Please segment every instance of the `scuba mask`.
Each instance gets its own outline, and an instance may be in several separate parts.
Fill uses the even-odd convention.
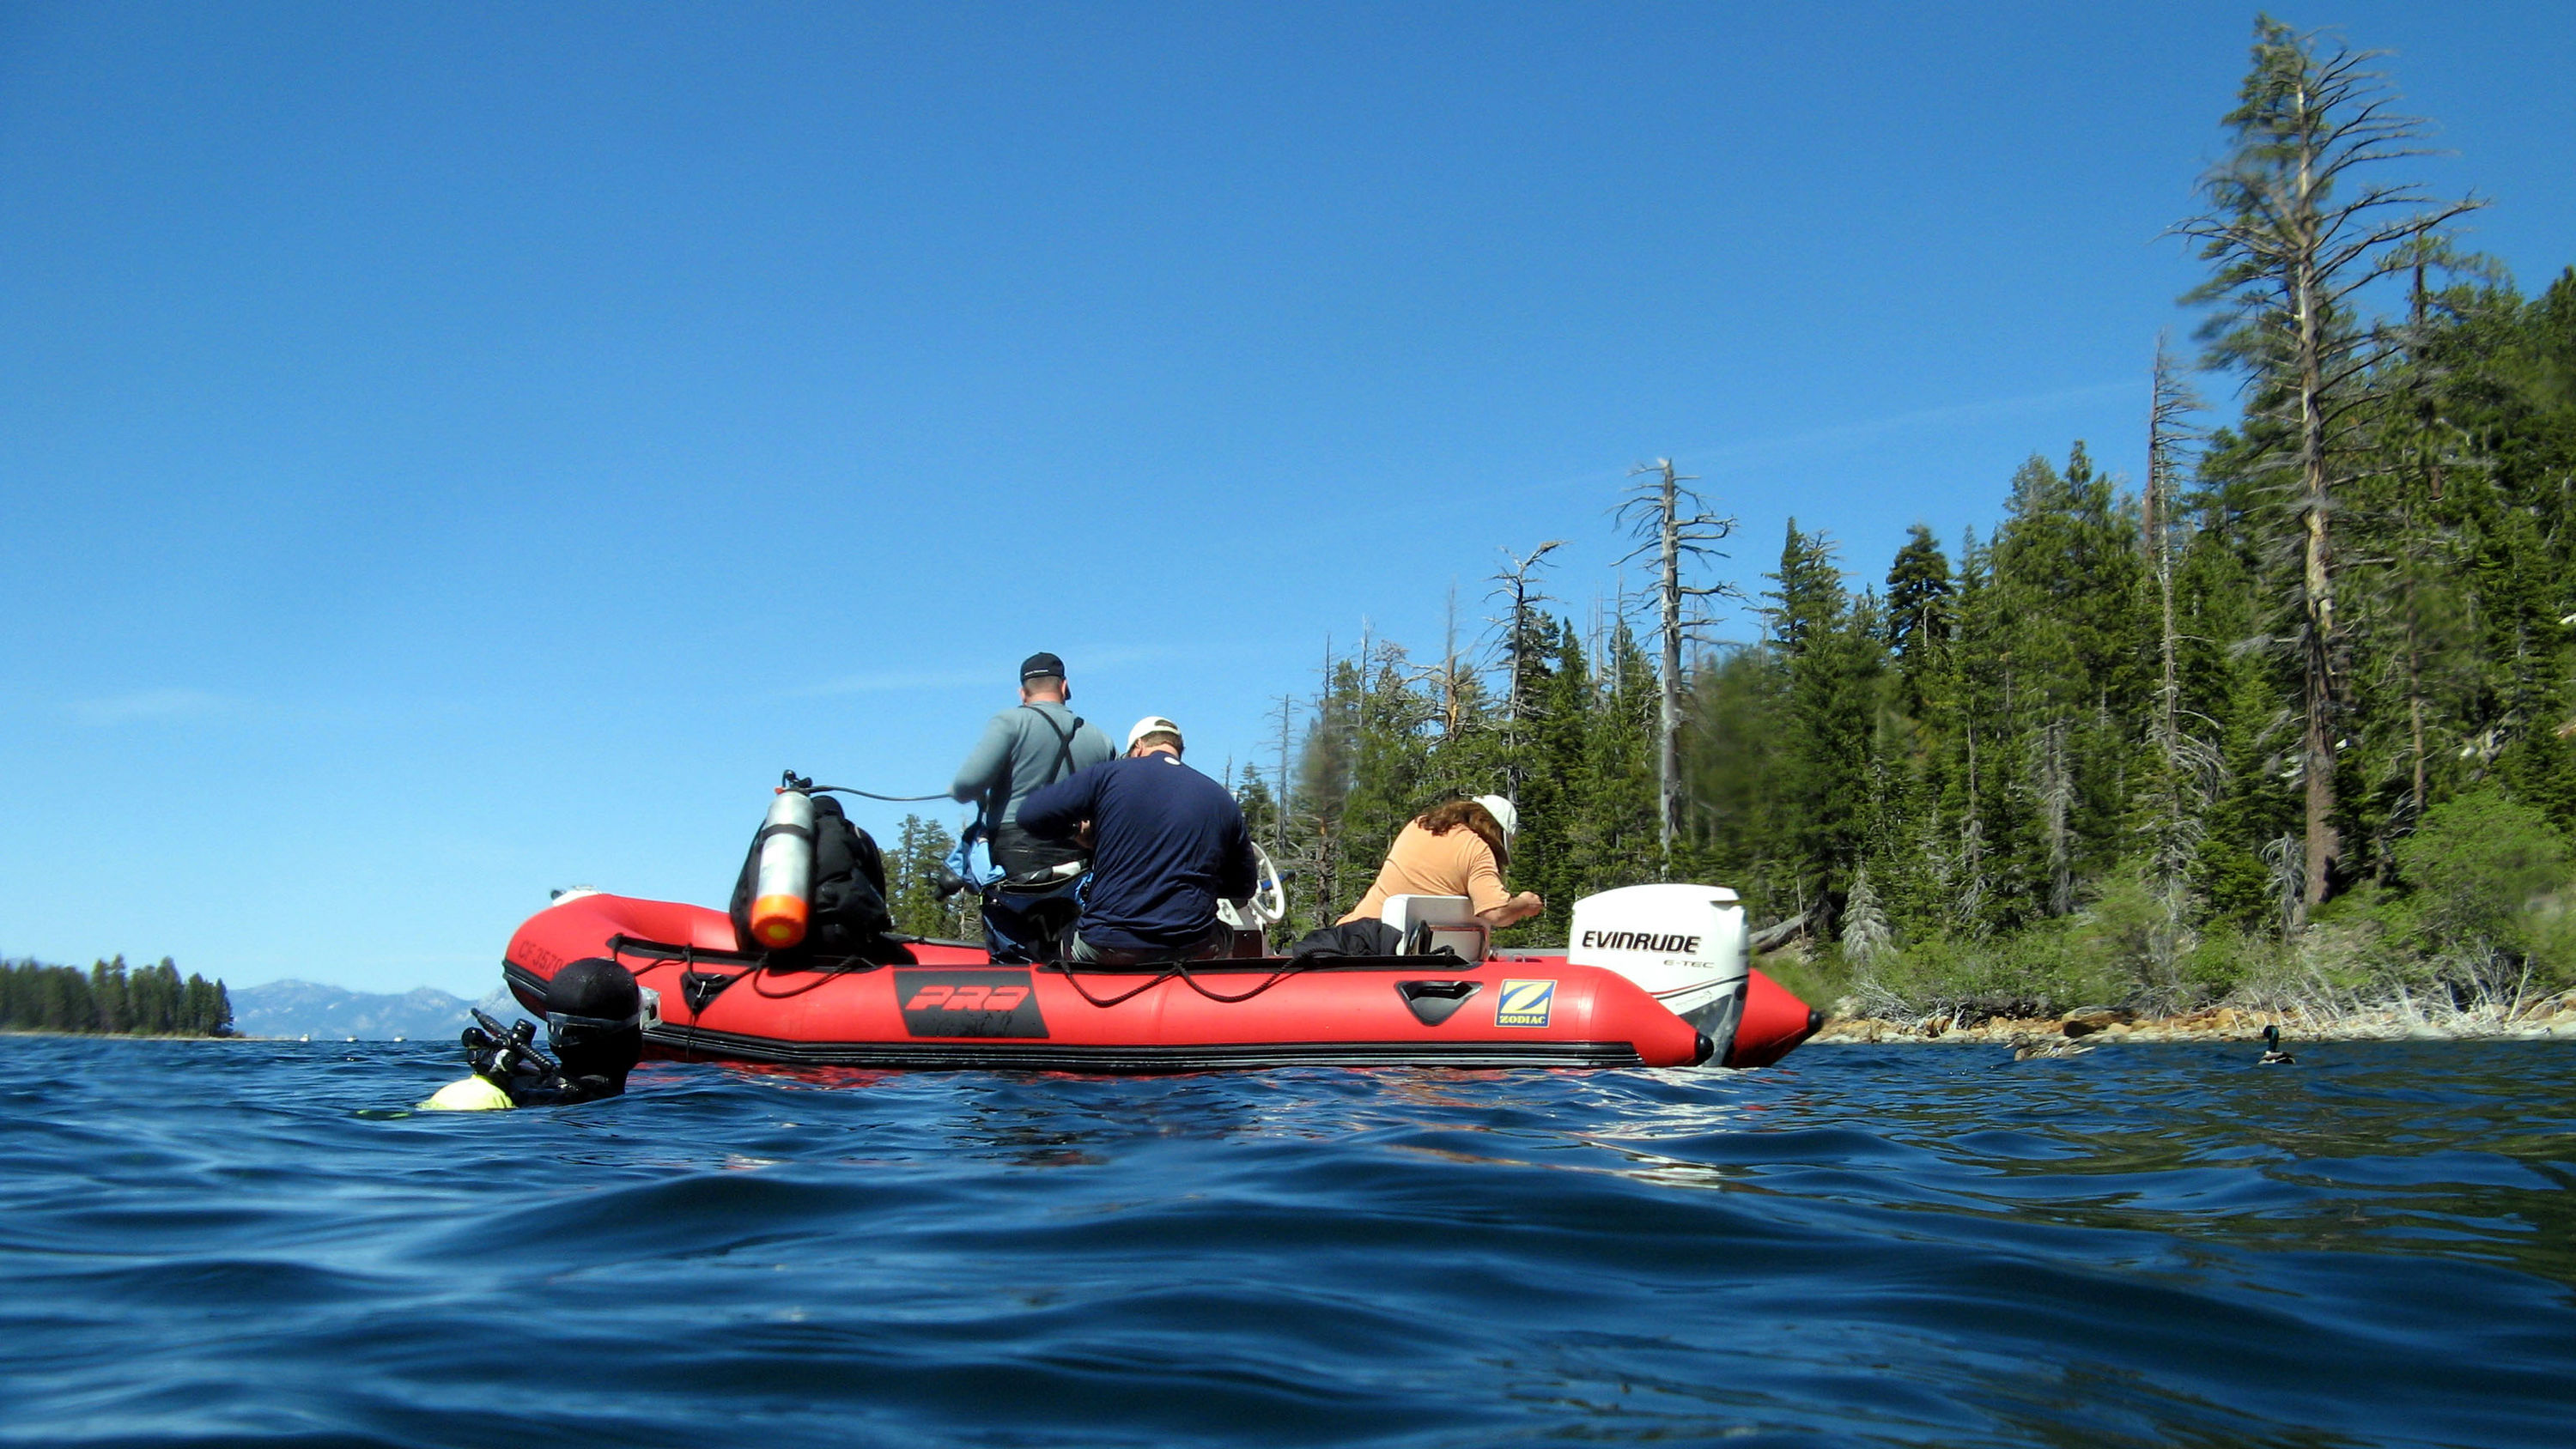
[[[545,1015],[548,1043],[559,1053],[568,1047],[576,1050],[624,1032],[640,1032],[642,1014],[640,1007],[635,1013],[622,1018],[597,1017],[550,1010]]]

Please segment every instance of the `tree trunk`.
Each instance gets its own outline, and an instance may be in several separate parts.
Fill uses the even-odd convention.
[[[2147,490],[2143,511],[2158,591],[2160,676],[2155,730],[2162,771],[2162,816],[2155,844],[2156,885],[2162,920],[2151,941],[2159,985],[2169,991],[2178,987],[2174,961],[2182,938],[2191,858],[2188,844],[2196,832],[2196,816],[2180,726],[2178,653],[2173,574],[2173,499],[2178,425],[2192,400],[2178,379],[2160,338],[2153,365]]]
[[[2326,898],[2330,867],[2338,853],[2332,820],[2335,768],[2333,646],[2335,624],[2328,512],[2330,498],[2323,413],[2321,337],[2311,257],[2302,257],[2294,275],[2299,327],[2298,379],[2301,433],[2300,450],[2303,502],[2303,586],[2306,640],[2302,653],[2304,828],[2303,884],[2293,926],[2304,926],[2309,913]]]
[[[1682,596],[1679,574],[1679,535],[1676,474],[1670,460],[1661,464],[1660,597],[1662,628],[1661,709],[1658,746],[1660,842],[1664,876],[1670,877],[1673,846],[1681,816],[1681,785],[1678,755],[1681,662]]]
[[[1288,857],[1288,824],[1293,787],[1290,777],[1291,728],[1293,720],[1293,701],[1291,696],[1283,695],[1279,700],[1278,772],[1276,778],[1277,803],[1274,813],[1274,861],[1284,870]]]
[[[2412,766],[2410,795],[2411,819],[2420,822],[2426,807],[2426,760],[2423,698],[2420,650],[2411,621],[2407,631],[2407,650],[2409,677],[2409,701]]]

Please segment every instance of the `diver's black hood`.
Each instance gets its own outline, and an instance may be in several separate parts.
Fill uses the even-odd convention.
[[[551,1040],[566,1077],[599,1076],[611,1078],[622,1089],[624,1078],[641,1058],[641,993],[631,973],[616,961],[593,957],[570,962],[549,982],[545,1005]]]
[[[594,957],[573,961],[561,969],[548,985],[545,1005],[548,1016],[561,1015],[620,1021],[635,1019],[641,1007],[641,992],[632,974],[622,965],[608,958]]]

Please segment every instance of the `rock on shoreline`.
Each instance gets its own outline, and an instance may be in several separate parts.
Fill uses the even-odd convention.
[[[2047,1035],[2108,1041],[2255,1041],[2266,1025],[2278,1025],[2286,1036],[2298,1040],[2478,1039],[2576,1039],[2576,990],[2531,1004],[2514,1014],[2433,1010],[2402,1004],[2325,1016],[2301,1011],[2219,1006],[2171,1017],[2145,1017],[2127,1010],[2093,1010],[2049,1018],[1935,1016],[1915,1021],[1836,1016],[1808,1043],[1943,1043],[1998,1045]]]

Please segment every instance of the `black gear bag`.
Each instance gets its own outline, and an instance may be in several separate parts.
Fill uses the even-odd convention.
[[[848,819],[839,802],[826,793],[814,795],[814,858],[809,926],[804,940],[795,947],[765,952],[770,966],[777,969],[845,969],[851,963],[878,965],[915,960],[909,949],[892,935],[893,924],[885,893],[887,878],[880,849],[871,837]],[[750,930],[750,910],[756,895],[760,839],[756,836],[740,872],[729,909],[741,950],[761,950]]]

